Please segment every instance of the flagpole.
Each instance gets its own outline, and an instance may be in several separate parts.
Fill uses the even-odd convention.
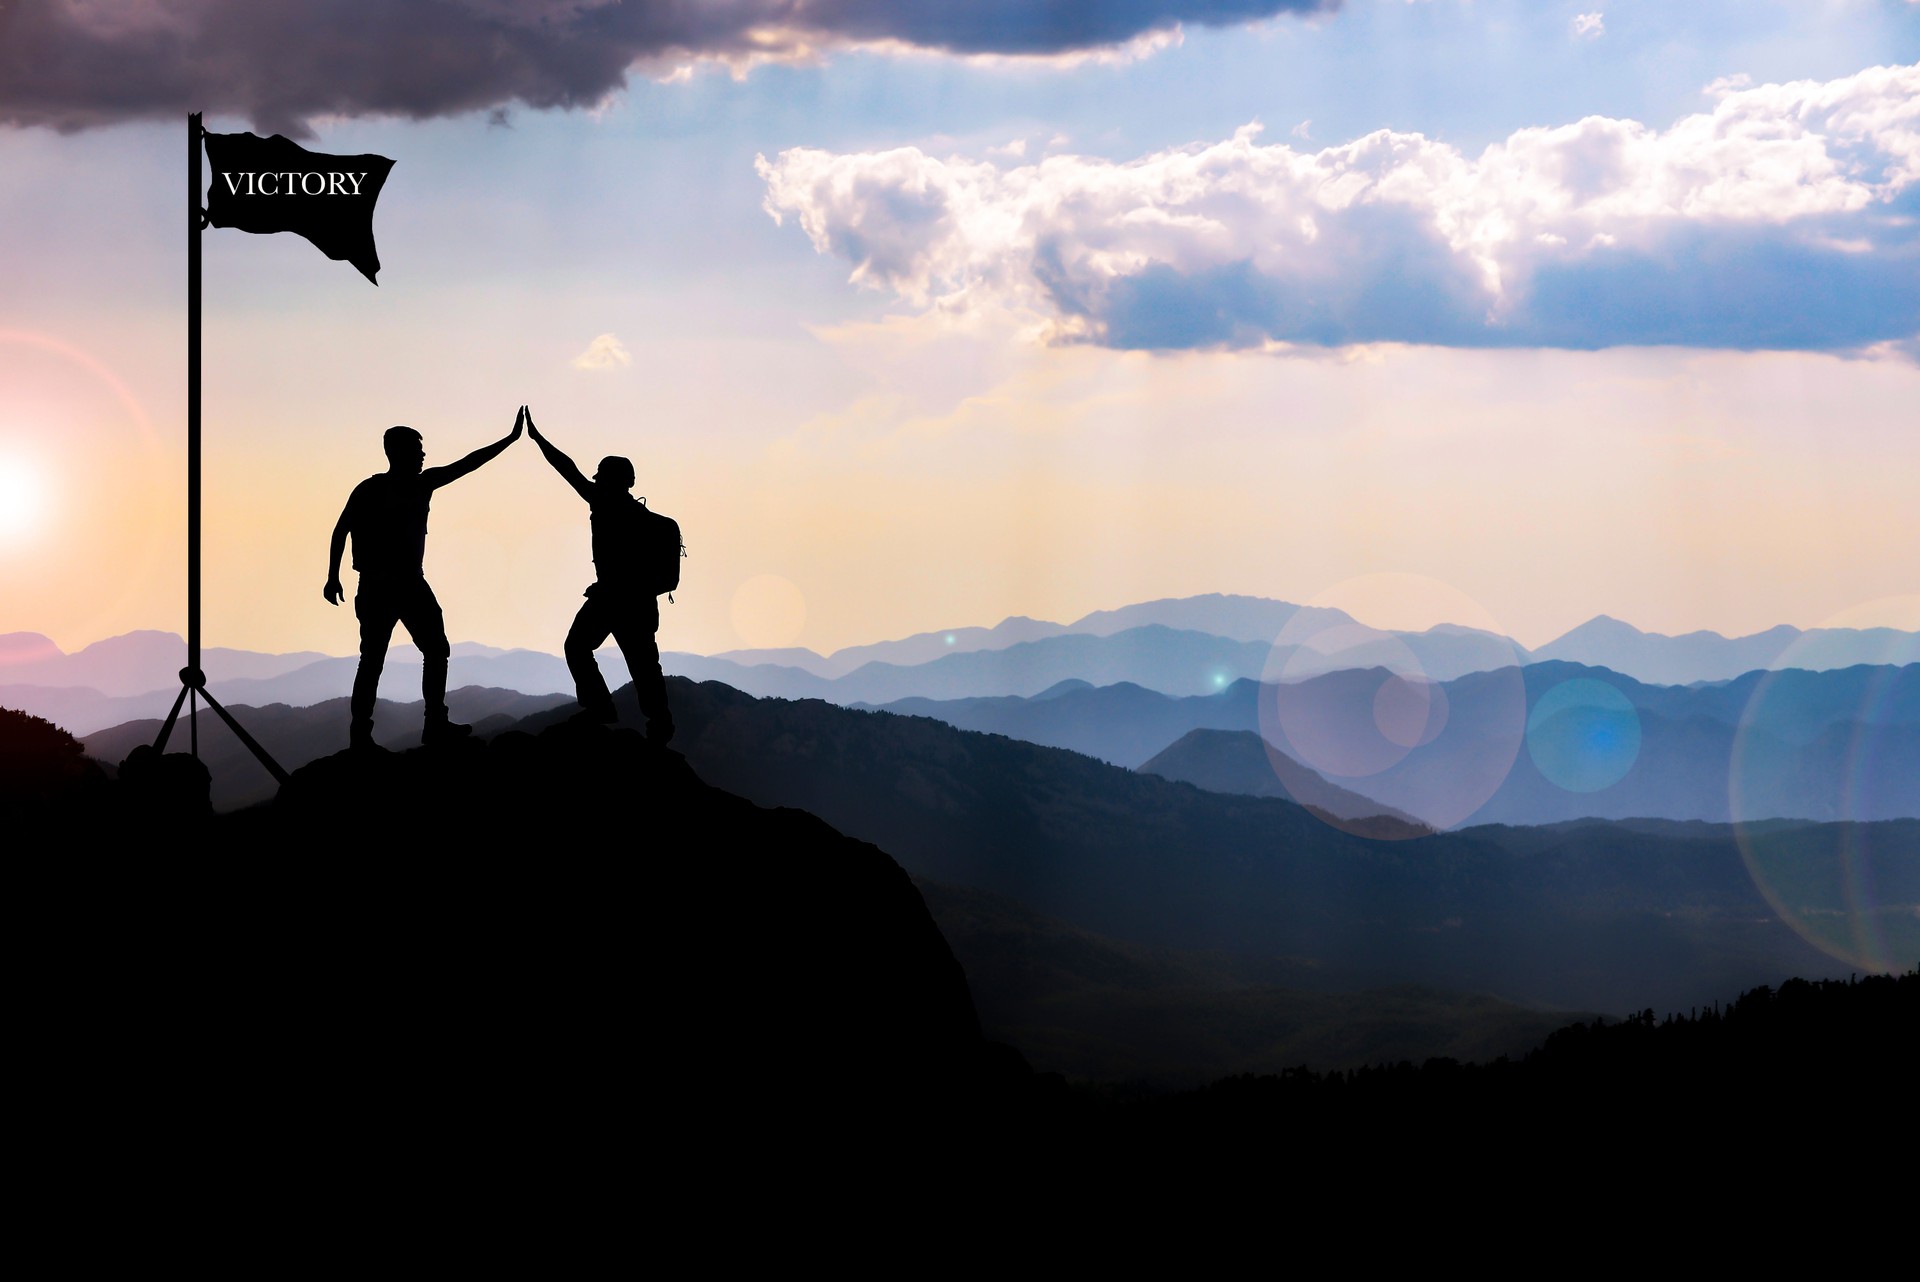
[[[188,116],[189,160],[187,402],[188,432],[188,660],[179,677],[190,691],[204,690],[205,678],[201,668],[201,360],[202,278],[201,246],[204,217],[201,204],[203,190],[202,115],[196,112]],[[189,713],[194,749],[197,757],[197,700],[189,694]]]
[[[267,752],[207,690],[201,663],[201,348],[202,291],[201,238],[207,217],[201,203],[204,192],[202,141],[205,134],[201,112],[188,115],[188,322],[187,345],[188,492],[188,663],[178,674],[183,687],[157,737],[155,749],[163,754],[184,699],[188,707],[191,754],[198,758],[197,703],[202,698],[281,785],[289,776]]]

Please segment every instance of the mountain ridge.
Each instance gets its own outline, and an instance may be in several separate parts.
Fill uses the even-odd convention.
[[[698,685],[670,682],[680,748],[706,779],[765,805],[795,805],[891,852],[913,876],[992,891],[1089,931],[1142,944],[1316,958],[1324,983],[1349,989],[1411,980],[1561,1007],[1617,1009],[1629,989],[1665,1003],[1688,991],[1729,990],[1746,975],[1834,973],[1837,967],[1777,918],[1758,893],[1731,830],[1685,842],[1606,826],[1558,835],[1545,850],[1509,854],[1492,828],[1381,843],[1338,832],[1287,800],[1230,797],[1111,766],[1082,755],[881,712],[859,712],[820,701],[761,700],[713,683]],[[1920,821],[1878,825],[1818,825],[1781,830],[1803,858],[1827,860],[1847,842],[1875,860],[1883,893],[1920,902]]]
[[[1531,652],[1506,637],[1448,622],[1417,633],[1363,628],[1361,647],[1329,656],[1272,649],[1277,636],[1354,625],[1350,614],[1261,597],[1214,593],[1096,610],[1065,624],[1012,615],[990,628],[964,627],[917,633],[899,640],[844,647],[825,657],[803,648],[662,653],[669,674],[720,681],[759,695],[879,704],[902,698],[952,698],[1035,693],[1062,680],[1129,681],[1168,693],[1199,694],[1242,677],[1307,676],[1329,667],[1390,666],[1440,680],[1513,662],[1576,661],[1652,684],[1689,685],[1727,681],[1777,666],[1816,670],[1920,660],[1920,634],[1890,628],[1801,630],[1784,625],[1734,639],[1703,629],[1672,638],[1601,613]],[[176,694],[186,643],[175,634],[148,629],[105,638],[68,655],[42,633],[18,632],[0,635],[0,699],[40,715],[60,715],[85,734],[140,715],[162,716]],[[356,659],[307,651],[277,654],[210,646],[200,662],[218,698],[236,703],[313,702],[348,692]],[[572,689],[563,659],[546,651],[455,643],[453,684],[486,685],[542,694]],[[389,655],[389,681],[417,664],[417,651],[397,645]],[[1189,634],[1186,641],[1148,645],[1146,636],[1124,637],[1142,626]],[[616,648],[600,656],[615,686],[628,677]],[[1018,649],[1047,642],[1070,647],[1057,655]]]
[[[458,1152],[510,1142],[501,1119],[516,1109],[528,1125],[591,1137],[596,1151],[631,1123],[636,1083],[743,1143],[802,1100],[837,1122],[928,1120],[1004,1105],[1033,1082],[1016,1050],[984,1040],[964,974],[909,878],[886,853],[797,810],[762,808],[703,782],[684,760],[632,732],[578,724],[392,753],[340,751],[300,766],[270,803],[222,816],[194,808],[192,759],[176,752],[165,775],[89,778],[23,798],[0,777],[9,817],[37,846],[12,869],[17,893],[34,905],[15,942],[41,964],[15,1015],[31,1030],[30,1080],[113,1116],[117,1100],[164,1097],[190,1113],[196,1135],[210,1118],[263,1116],[295,1099],[302,1129],[389,1127]],[[610,797],[650,814],[670,809],[706,849],[640,853],[604,820]],[[130,1078],[125,1057],[131,1045],[153,1058]]]
[[[1351,776],[1323,768],[1297,745],[1268,741],[1279,756],[1312,769],[1329,783],[1431,824],[1444,817],[1428,808],[1450,777],[1478,777],[1477,756],[1497,753],[1511,762],[1464,822],[1544,823],[1589,816],[1727,820],[1735,815],[1730,787],[1737,776],[1748,789],[1739,818],[1873,819],[1920,815],[1920,665],[1746,674],[1735,681],[1697,687],[1651,686],[1602,669],[1551,659],[1518,670],[1525,695],[1481,673],[1438,684],[1455,718],[1478,706],[1499,742],[1441,736],[1432,747],[1398,754],[1372,773]],[[1195,730],[1238,732],[1249,737],[1235,775],[1263,787],[1274,778],[1259,743],[1276,730],[1260,710],[1275,688],[1241,680],[1215,694],[1175,698],[1135,687],[1069,690],[1050,699],[901,700],[881,708],[1089,754],[1114,764],[1138,768]],[[1588,728],[1562,717],[1535,723],[1529,715],[1552,690],[1561,686],[1580,691],[1613,690],[1631,713],[1635,744],[1614,780],[1543,776],[1534,752],[1553,766],[1590,761],[1605,765],[1604,753],[1581,738]],[[1370,714],[1373,690],[1351,671],[1307,679],[1290,696],[1309,726],[1344,726],[1339,735],[1378,734]],[[1357,703],[1370,710],[1358,726],[1335,716]]]

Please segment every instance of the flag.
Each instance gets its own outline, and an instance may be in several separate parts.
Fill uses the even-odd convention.
[[[279,135],[264,139],[250,133],[220,134],[204,134],[206,154],[212,176],[207,195],[207,224],[261,234],[291,231],[306,238],[330,258],[348,261],[374,284],[380,265],[373,237],[372,220],[376,200],[394,162],[374,154],[343,156],[312,152]]]

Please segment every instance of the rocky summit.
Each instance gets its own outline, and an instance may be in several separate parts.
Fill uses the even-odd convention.
[[[569,723],[402,753],[336,753],[297,770],[272,803],[224,816],[162,798],[159,784],[87,790],[91,814],[44,803],[34,821],[80,857],[14,864],[34,911],[24,933],[37,976],[27,1012],[35,1075],[52,1097],[95,1100],[79,1127],[237,1142],[271,1133],[278,1144],[311,1147],[317,1162],[346,1157],[340,1146],[401,1137],[442,1159],[463,1152],[613,1153],[673,1141],[704,1152],[730,1135],[807,1125],[883,1130],[905,1119],[969,1114],[1030,1092],[1033,1078],[1016,1051],[983,1040],[964,975],[913,884],[888,855],[799,810],[762,808],[702,783],[683,758],[628,731]]]

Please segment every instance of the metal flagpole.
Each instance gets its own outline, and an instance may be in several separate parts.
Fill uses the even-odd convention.
[[[188,694],[190,740],[194,756],[198,756],[196,692],[206,685],[201,667],[200,601],[201,532],[201,382],[202,232],[205,220],[200,207],[203,185],[202,114],[193,112],[188,119],[189,160],[187,402],[188,434],[188,661],[180,676]]]
[[[266,751],[207,690],[201,659],[201,237],[207,219],[201,203],[204,190],[202,144],[204,133],[201,112],[188,115],[188,275],[187,400],[188,434],[188,584],[187,665],[178,673],[183,686],[155,742],[155,750],[163,753],[184,700],[188,706],[190,745],[193,755],[198,758],[197,701],[203,698],[279,783],[287,783],[288,775]]]

